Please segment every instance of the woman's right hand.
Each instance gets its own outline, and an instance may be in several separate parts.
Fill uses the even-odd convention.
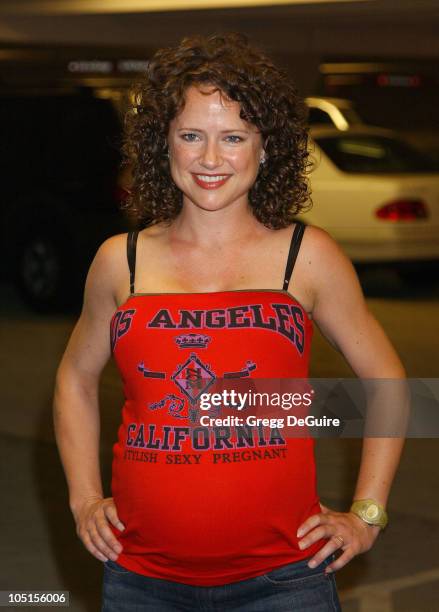
[[[109,526],[109,522],[121,532],[126,528],[119,519],[115,505],[112,497],[107,498],[90,498],[83,502],[76,511],[73,511],[74,518],[76,523],[76,530],[79,537],[89,552],[99,560],[105,562],[109,559],[115,561],[118,557],[122,550],[122,546],[117,540]]]

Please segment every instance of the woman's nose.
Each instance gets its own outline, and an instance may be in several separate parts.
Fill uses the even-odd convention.
[[[214,168],[222,164],[222,158],[217,143],[213,142],[207,142],[202,153],[200,161],[201,165],[207,168]]]

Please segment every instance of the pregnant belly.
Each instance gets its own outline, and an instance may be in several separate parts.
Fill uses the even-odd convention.
[[[292,557],[297,554],[303,555],[297,545],[296,529],[312,513],[319,511],[316,493],[313,455],[309,454],[310,445],[293,439],[294,447],[277,454],[254,453],[246,448],[247,454],[223,451],[223,453],[205,452],[184,461],[181,453],[157,454],[156,461],[146,461],[147,456],[138,455],[138,460],[126,460],[116,453],[113,468],[112,490],[119,516],[126,528],[119,536],[125,555],[145,555],[156,558],[161,565],[184,564],[200,569],[209,558],[227,559],[232,563],[242,563],[244,559],[272,557],[275,553]]]

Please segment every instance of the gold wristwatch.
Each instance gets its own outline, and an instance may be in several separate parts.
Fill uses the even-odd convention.
[[[357,515],[357,516],[370,525],[378,526],[383,530],[386,526],[388,522],[388,517],[384,507],[373,499],[364,499],[360,500],[355,500],[351,506],[350,511]]]

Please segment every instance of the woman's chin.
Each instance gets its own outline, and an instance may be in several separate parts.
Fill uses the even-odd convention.
[[[241,198],[233,200],[229,198],[221,198],[217,197],[213,198],[201,198],[197,197],[195,198],[185,197],[183,200],[183,207],[187,206],[191,207],[195,207],[201,210],[208,212],[215,212],[227,208],[231,206],[239,206],[240,201],[243,206],[245,206],[247,202]]]

